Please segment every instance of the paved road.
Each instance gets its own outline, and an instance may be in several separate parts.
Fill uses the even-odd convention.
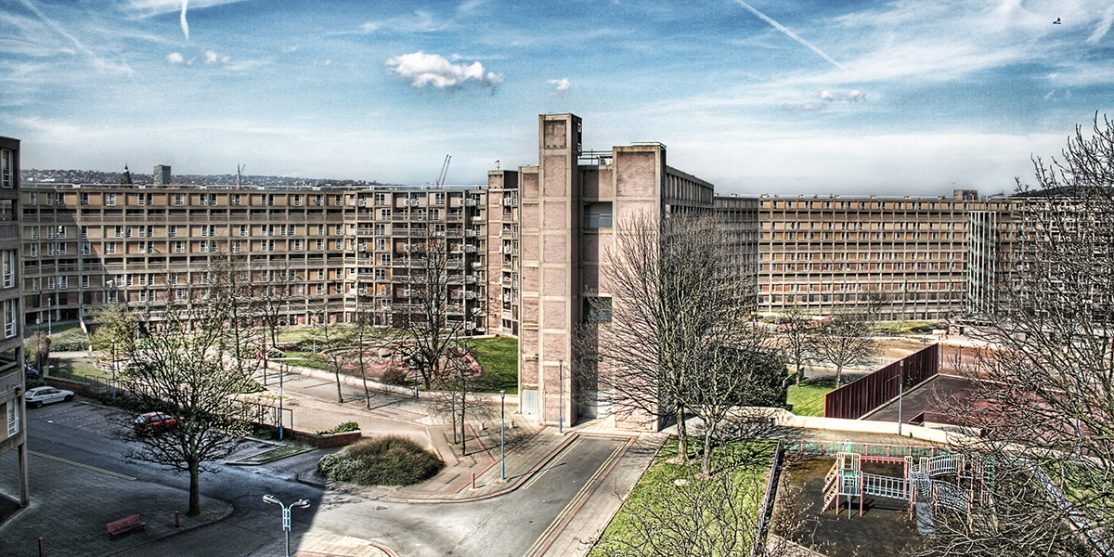
[[[377,502],[339,492],[328,492],[292,481],[297,469],[314,465],[312,456],[264,467],[216,466],[218,472],[202,475],[202,494],[230,503],[234,509],[227,519],[115,554],[131,556],[167,555],[212,557],[281,554],[281,535],[278,508],[261,503],[261,494],[272,493],[283,500],[310,499],[311,509],[294,511],[294,541],[304,533],[345,535],[379,542],[406,556],[469,555],[500,556],[522,556],[571,502],[596,470],[618,452],[623,442],[606,439],[581,438],[528,483],[511,494],[481,502],[432,505]],[[32,451],[137,478],[138,482],[150,482],[181,489],[184,501],[187,478],[151,464],[122,459],[128,445],[111,437],[114,411],[88,404],[67,403],[29,411],[29,446]],[[55,552],[50,555],[87,555],[77,546],[70,552]],[[73,465],[72,474],[96,474]],[[0,529],[0,535],[7,536],[12,533]]]

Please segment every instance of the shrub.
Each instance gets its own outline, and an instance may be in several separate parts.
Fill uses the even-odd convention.
[[[359,431],[360,427],[358,423],[353,421],[350,421],[339,424],[330,430],[329,433],[344,433],[348,432]]]
[[[338,452],[322,458],[318,466],[319,472],[328,480],[352,482],[363,485],[409,485],[423,481],[433,476],[444,466],[441,460],[406,438],[392,436],[358,442]]]
[[[83,336],[79,337],[71,337],[53,338],[50,347],[52,352],[86,351],[89,346],[88,338]]]
[[[409,382],[409,376],[406,371],[396,366],[392,366],[385,370],[381,378],[381,382],[391,385],[406,386]]]

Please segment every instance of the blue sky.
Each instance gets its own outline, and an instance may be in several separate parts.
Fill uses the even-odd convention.
[[[961,185],[992,193],[1011,189],[1014,177],[1031,177],[1030,155],[1055,155],[1077,123],[1087,123],[1096,111],[1114,114],[1114,1],[934,1],[861,2],[749,0],[505,2],[494,0],[435,2],[191,0],[182,14],[182,0],[5,0],[0,7],[0,134],[23,139],[24,168],[147,169],[158,163],[172,164],[178,173],[232,173],[241,162],[249,173],[368,179],[419,184],[435,180],[445,153],[453,154],[449,183],[482,183],[497,159],[504,169],[536,162],[536,114],[572,111],[583,118],[586,149],[640,141],[663,141],[671,165],[714,182],[722,192],[940,194]]]

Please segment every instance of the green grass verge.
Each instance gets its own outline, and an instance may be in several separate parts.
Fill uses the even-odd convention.
[[[876,323],[871,326],[872,333],[883,335],[892,335],[901,336],[919,334],[928,334],[935,330],[946,329],[946,324],[942,322],[928,321],[902,321],[900,322],[886,322]]]
[[[792,407],[792,413],[801,416],[823,416],[824,404],[824,396],[834,390],[834,385],[831,381],[823,380],[805,380],[799,385],[792,385],[788,388],[787,401]]]
[[[518,361],[517,357],[518,343],[517,339],[506,337],[492,337],[494,338],[476,339],[467,341],[476,360],[482,367],[483,373],[477,381],[476,390],[480,392],[497,392],[503,388],[510,394],[517,393],[518,371]]]
[[[592,557],[604,557],[614,554],[609,548],[613,544],[629,543],[636,544],[646,536],[644,529],[646,523],[640,519],[649,514],[661,513],[675,486],[675,480],[702,481],[694,478],[700,471],[700,455],[694,456],[691,464],[683,465],[670,462],[677,455],[675,438],[671,438],[663,447],[611,521],[598,542],[588,555]],[[736,490],[735,494],[745,512],[757,512],[757,505],[764,495],[766,476],[768,472],[771,456],[776,446],[775,441],[735,441],[717,449],[713,454],[714,462],[739,464],[731,471],[718,472],[732,474],[732,484]],[[700,439],[690,439],[690,450],[699,451],[701,447]]]
[[[333,372],[333,365],[329,358],[325,355],[320,353],[306,352],[287,352],[284,362],[290,365],[313,368]]]
[[[98,379],[110,379],[112,374],[110,370],[104,370],[95,366],[92,359],[86,358],[81,358],[77,359],[51,359],[51,375],[56,377],[80,381],[87,377]]]

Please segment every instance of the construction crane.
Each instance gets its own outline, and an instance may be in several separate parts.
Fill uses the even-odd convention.
[[[435,184],[435,185],[439,187],[444,185],[447,175],[448,168],[451,160],[451,154],[446,154],[440,173]]]

